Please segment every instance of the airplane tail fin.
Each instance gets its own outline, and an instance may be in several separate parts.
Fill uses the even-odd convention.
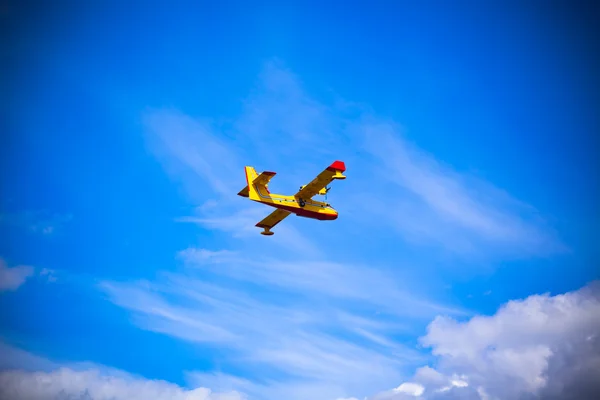
[[[238,195],[252,199],[250,200],[260,201],[261,199],[270,197],[269,195],[268,184],[271,179],[276,173],[274,172],[264,171],[259,175],[253,167],[247,166],[245,168],[247,186],[240,191]]]

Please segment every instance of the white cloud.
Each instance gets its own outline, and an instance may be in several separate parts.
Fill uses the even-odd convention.
[[[4,259],[0,258],[0,291],[13,291],[19,288],[30,277],[34,275],[35,269],[30,266],[24,266],[8,267]]]
[[[437,317],[429,326],[426,334],[421,340],[422,344],[432,348],[432,353],[438,357],[437,368],[425,367],[417,371],[411,381],[424,387],[423,397],[429,399],[456,398],[473,398],[507,400],[518,399],[591,399],[600,389],[600,341],[598,337],[600,330],[600,283],[596,282],[577,291],[559,295],[533,295],[523,300],[510,301],[491,316],[477,316],[463,322],[444,317]],[[396,399],[393,395],[386,394],[387,397],[376,396],[372,398]]]
[[[60,363],[47,359],[0,341],[0,399],[25,400],[142,400],[152,399],[161,400],[246,400],[246,396],[234,390],[212,390],[200,385],[185,387],[161,380],[148,379],[120,370],[88,362],[64,362]]]
[[[424,391],[424,387],[422,385],[415,383],[405,382],[407,383],[403,383],[399,386],[393,390],[394,392],[406,394],[416,397],[418,397],[422,395]]]
[[[174,384],[163,381],[140,378],[121,372],[108,375],[102,374],[98,369],[84,370],[75,370],[68,368],[61,368],[48,372],[33,372],[18,370],[0,371],[0,398],[18,400],[146,400],[150,399],[157,400],[242,400],[246,399],[241,394],[233,392],[227,393],[213,393],[207,388],[186,389]]]

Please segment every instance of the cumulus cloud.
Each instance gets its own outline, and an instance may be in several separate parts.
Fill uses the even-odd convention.
[[[600,392],[600,282],[594,282],[580,290],[553,296],[547,294],[530,296],[523,300],[510,301],[491,316],[477,316],[463,322],[447,317],[437,317],[428,327],[426,335],[421,338],[421,343],[432,350],[438,361],[436,368],[426,367],[420,368],[409,382],[403,383],[400,388],[404,387],[403,393],[388,392],[377,395],[372,399],[403,399],[404,394],[418,387],[425,388],[419,397],[430,399],[464,398],[509,400],[520,399],[591,399]]]
[[[410,395],[416,397],[420,396],[424,391],[424,387],[422,385],[414,383],[406,382],[407,383],[403,383],[398,387],[394,389],[394,392]]]
[[[34,274],[34,268],[30,266],[24,266],[8,267],[4,259],[0,258],[0,291],[13,291],[19,288],[30,277]]]
[[[244,396],[236,392],[222,393],[213,393],[210,389],[204,388],[186,389],[174,384],[158,380],[150,380],[136,377],[120,372],[107,375],[96,369],[80,371],[68,368],[60,368],[49,372],[30,372],[22,370],[12,370],[0,372],[0,398],[16,400],[168,400],[245,400]]]

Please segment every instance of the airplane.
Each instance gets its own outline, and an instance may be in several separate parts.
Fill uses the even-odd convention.
[[[346,178],[343,174],[346,168],[343,161],[335,161],[308,184],[301,186],[299,191],[295,195],[291,196],[270,193],[268,186],[270,181],[277,173],[268,171],[258,174],[254,168],[250,166],[245,167],[247,186],[240,191],[238,195],[277,209],[254,226],[264,229],[259,233],[269,236],[275,234],[271,229],[292,213],[298,216],[319,220],[334,220],[338,218],[338,213],[330,204],[311,199],[317,195],[326,195],[330,189],[328,185],[334,180],[342,180]]]

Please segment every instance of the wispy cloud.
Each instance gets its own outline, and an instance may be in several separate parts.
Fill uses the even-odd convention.
[[[539,216],[535,209],[513,198],[507,193],[486,182],[469,175],[459,173],[406,141],[399,126],[391,122],[367,119],[353,128],[365,135],[365,147],[375,158],[374,170],[383,180],[396,186],[398,190],[390,191],[396,199],[397,212],[391,214],[391,222],[409,238],[432,239],[448,248],[461,252],[480,252],[482,245],[484,252],[500,252],[506,255],[544,255],[564,251],[564,246]]]
[[[336,158],[345,160],[349,170],[349,178],[334,189],[335,203],[348,221],[365,229],[385,229],[387,235],[394,233],[411,245],[433,246],[462,255],[498,257],[542,256],[564,251],[565,247],[535,209],[488,182],[458,171],[417,147],[418,134],[408,140],[399,124],[379,117],[367,107],[334,98],[330,105],[316,100],[306,92],[300,79],[277,60],[267,64],[253,91],[245,101],[242,114],[228,126],[226,133],[219,131],[211,121],[192,118],[174,110],[151,110],[145,116],[151,147],[169,170],[185,181],[191,195],[197,201],[219,206],[198,208],[201,214],[190,220],[206,228],[226,231],[238,237],[257,234],[253,225],[270,211],[234,196],[244,185],[243,164],[281,172],[272,182],[277,191],[293,192]],[[300,251],[317,251],[314,242],[322,238],[317,229],[309,235],[294,228],[302,223],[288,219],[276,228],[286,240],[269,238],[271,242],[281,242]]]
[[[187,266],[204,272],[208,271],[231,278],[261,285],[273,286],[314,298],[326,296],[328,303],[334,299],[354,300],[363,304],[372,304],[377,306],[379,311],[384,311],[399,315],[408,315],[421,318],[433,312],[446,312],[450,314],[461,314],[465,312],[421,299],[412,293],[409,280],[399,272],[385,272],[374,266],[364,266],[321,261],[286,261],[258,255],[238,254],[230,251],[208,252],[204,249],[189,248],[179,253],[180,259],[184,260]]]
[[[240,175],[243,167],[236,155],[224,141],[219,138],[210,122],[192,118],[175,110],[161,109],[147,111],[143,117],[143,121],[148,131],[148,145],[154,154],[158,156],[167,170],[177,178],[183,177],[183,182],[187,184],[186,189],[194,195],[194,200],[205,199],[205,193],[213,192],[226,198],[240,189],[234,177]],[[210,190],[206,191],[207,185]]]
[[[34,279],[47,283],[56,283],[62,273],[59,271],[53,270],[46,268],[37,268],[27,265],[20,265],[9,267],[5,259],[0,256],[0,292],[5,291],[14,291],[20,288],[29,280]]]
[[[265,243],[264,237],[257,235],[258,231],[255,226],[257,222],[261,220],[273,210],[257,205],[253,208],[243,208],[233,211],[233,207],[224,207],[216,212],[212,212],[211,210],[202,212],[199,216],[176,217],[176,221],[180,222],[193,223],[205,228],[226,233],[233,238],[247,240],[250,244]],[[276,237],[268,238],[270,245],[302,254],[307,257],[310,256],[316,257],[323,254],[320,250],[307,236],[302,234],[298,229],[291,225],[288,219],[287,223],[277,227],[277,233]]]
[[[273,210],[247,201],[236,195],[246,184],[243,167],[247,164],[240,162],[238,147],[219,138],[219,133],[208,122],[194,119],[175,110],[150,110],[144,116],[144,122],[148,132],[147,136],[149,147],[171,174],[183,183],[192,200],[199,204],[194,215],[177,217],[176,221],[195,223],[203,228],[228,233],[234,237],[253,241],[265,239],[257,237],[258,230],[254,225]],[[308,254],[319,254],[316,246],[288,223],[278,230],[278,235],[270,241],[275,245],[290,250]]]
[[[341,121],[333,112],[331,108],[307,95],[299,78],[278,60],[272,60],[266,64],[252,93],[244,102],[244,111],[235,124],[237,132],[236,139],[248,146],[256,153],[256,159],[268,164],[280,166],[285,163],[293,162],[295,169],[314,165],[317,160],[326,160],[335,153],[334,149],[338,143],[339,129]],[[313,179],[305,176],[301,179]]]
[[[9,267],[3,258],[0,258],[0,291],[12,291],[16,290],[25,283],[27,279],[34,275],[35,271],[34,267],[21,265],[13,267]]]
[[[440,313],[439,308],[456,315],[462,312],[433,304],[397,288],[386,275],[366,268],[323,263],[293,263],[267,259],[245,260],[233,252],[189,249],[179,255],[187,264],[186,274],[165,274],[158,282],[103,282],[101,287],[113,302],[132,311],[137,326],[200,344],[218,345],[221,350],[220,364],[240,370],[261,389],[261,398],[278,398],[265,396],[277,387],[317,387],[342,397],[348,391],[368,393],[368,389],[398,379],[403,368],[424,361],[423,355],[398,339],[407,335],[407,320],[417,321]],[[269,375],[263,376],[255,371],[270,371]],[[380,293],[375,296],[372,287],[377,287]],[[329,399],[315,394],[314,399]]]

